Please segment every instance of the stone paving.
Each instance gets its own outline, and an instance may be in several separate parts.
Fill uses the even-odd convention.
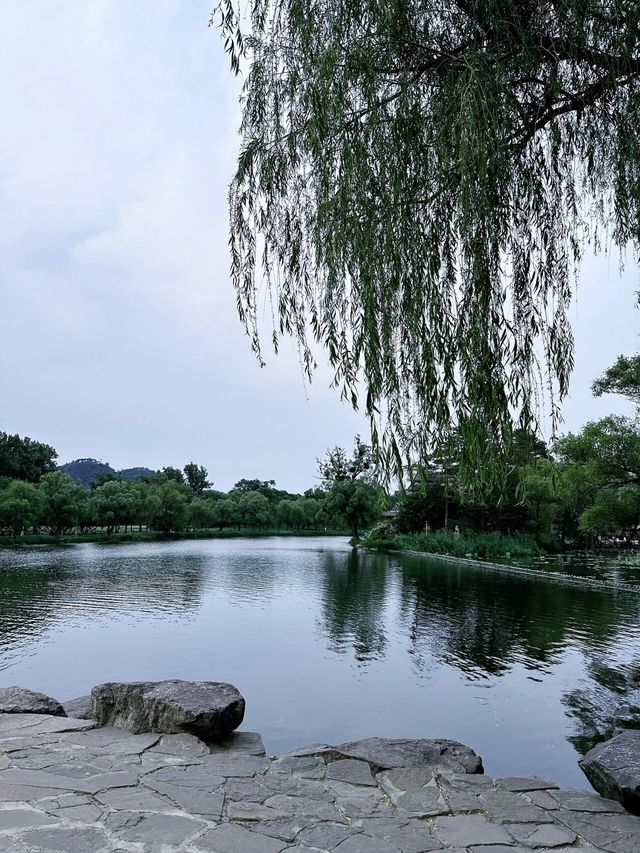
[[[0,853],[257,853],[426,853],[437,850],[459,853],[523,853],[534,850],[633,853],[640,851],[640,818],[626,813],[620,804],[582,790],[561,790],[550,782],[533,777],[494,779],[417,767],[392,769],[373,775],[368,762],[352,759],[331,760],[330,752],[321,757],[308,750],[271,760],[266,758],[259,735],[236,733],[223,745],[211,749],[192,735],[130,734],[119,729],[97,728],[93,722],[40,715],[0,714]]]

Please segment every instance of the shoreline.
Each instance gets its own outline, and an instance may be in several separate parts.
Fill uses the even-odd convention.
[[[508,574],[548,580],[582,586],[589,586],[595,589],[602,589],[640,594],[640,585],[635,585],[622,581],[617,582],[592,578],[560,572],[553,572],[546,570],[491,562],[474,558],[456,556],[405,549],[392,549],[381,552],[373,549],[365,549],[371,552],[412,556],[416,556],[447,563],[460,564],[474,568],[496,571]]]
[[[212,539],[234,539],[238,538],[257,539],[276,537],[296,537],[305,538],[350,536],[349,531],[314,531],[308,530],[298,531],[269,529],[265,531],[253,531],[249,529],[238,530],[207,530],[166,534],[158,532],[138,531],[123,533],[68,534],[61,536],[50,534],[27,534],[20,537],[0,536],[0,548],[10,548],[39,545],[69,545],[90,543],[101,544],[132,544],[150,542],[167,542]]]

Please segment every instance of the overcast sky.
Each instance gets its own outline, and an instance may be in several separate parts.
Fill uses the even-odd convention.
[[[59,449],[60,461],[91,455],[117,467],[181,465],[193,459],[207,467],[218,488],[227,489],[240,477],[275,478],[280,486],[300,491],[314,483],[315,460],[328,446],[350,444],[355,431],[367,431],[364,419],[338,400],[325,370],[305,389],[293,346],[259,369],[236,315],[234,293],[228,276],[226,192],[238,147],[238,82],[230,75],[217,30],[206,27],[213,0],[56,0],[2,0],[0,7],[0,90],[3,96],[0,141],[0,428],[45,440]],[[593,400],[589,382],[620,354],[637,351],[636,269],[628,269],[621,278],[616,254],[585,261],[573,318],[578,348],[571,395],[564,408],[566,430],[579,428],[586,420],[629,408],[617,398]]]

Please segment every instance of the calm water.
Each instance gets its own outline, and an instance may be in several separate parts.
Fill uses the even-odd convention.
[[[640,594],[596,590],[430,562],[426,559],[353,553],[344,539],[274,538],[265,540],[216,540],[108,546],[94,545],[0,551],[0,685],[19,684],[44,691],[64,700],[80,695],[101,681],[168,678],[227,680],[237,685],[248,701],[244,728],[261,731],[271,754],[315,741],[337,742],[370,735],[451,737],[472,745],[484,757],[487,773],[538,773],[565,784],[588,786],[576,764],[578,754],[611,729],[614,720],[640,705]]]

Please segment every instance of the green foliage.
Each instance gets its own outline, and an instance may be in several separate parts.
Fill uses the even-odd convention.
[[[146,467],[138,467],[140,466],[126,469],[122,469],[117,472],[119,477],[124,480],[127,481],[139,479],[151,479],[157,475],[155,471]]]
[[[95,487],[110,479],[121,479],[127,481],[143,478],[149,479],[154,477],[157,472],[145,467],[134,467],[117,471],[108,464],[92,458],[75,459],[58,467],[65,473],[80,484]]]
[[[172,481],[179,485],[184,484],[185,480],[183,472],[181,470],[171,466],[164,467],[156,476],[158,480],[163,482]]]
[[[215,526],[216,522],[215,505],[212,501],[201,498],[195,498],[189,503],[188,514],[188,520],[189,526],[196,530],[209,528]]]
[[[73,541],[89,541],[108,536],[113,541],[133,541],[137,538],[172,535],[212,535],[212,528],[217,528],[220,535],[256,535],[268,532],[345,532],[348,523],[343,514],[330,508],[325,490],[319,488],[309,489],[303,496],[278,489],[274,480],[240,479],[229,493],[209,489],[207,469],[192,462],[185,465],[184,471],[168,466],[156,475],[148,468],[134,468],[119,472],[104,463],[88,458],[75,461],[48,473],[36,485],[0,474],[0,535],[3,543],[63,541],[67,537],[73,537]],[[5,449],[9,448],[16,459],[15,447],[22,452],[33,451],[33,458],[46,447],[15,436],[6,436]],[[25,475],[32,476],[31,471],[23,465]]]
[[[60,466],[60,470],[69,476],[76,482],[82,485],[91,485],[95,483],[99,484],[109,478],[113,479],[117,476],[117,472],[108,464],[92,458],[82,458],[71,461]]]
[[[595,380],[592,386],[593,395],[598,397],[605,393],[623,395],[632,401],[636,406],[640,406],[640,354],[629,357],[621,355],[612,366],[607,369],[602,376]]]
[[[353,541],[358,542],[362,527],[373,522],[379,515],[384,494],[372,478],[373,461],[371,449],[356,436],[354,450],[350,458],[344,449],[337,447],[327,452],[325,458],[319,461],[319,470],[326,493],[324,506],[327,512],[344,517],[351,532]]]
[[[640,55],[638,51],[640,4],[627,0],[443,2],[439,0],[255,0],[243,19],[234,0],[221,0],[211,20],[220,23],[233,70],[246,72],[242,96],[242,146],[230,192],[230,247],[239,312],[261,360],[258,289],[266,282],[275,308],[274,345],[283,333],[296,337],[309,375],[315,366],[314,343],[324,346],[343,395],[356,403],[360,379],[366,390],[365,404],[385,468],[400,468],[407,457],[424,460],[451,423],[464,434],[459,472],[464,482],[490,480],[495,461],[509,441],[513,414],[526,426],[538,411],[538,400],[549,385],[553,420],[573,366],[573,341],[567,314],[574,275],[585,245],[600,246],[604,235],[621,247],[640,238]],[[386,415],[385,429],[378,434],[379,413]]]
[[[83,510],[87,502],[87,492],[62,471],[54,471],[44,476],[41,480],[39,489],[43,504],[42,515],[55,534],[59,536],[78,523],[81,518]]]
[[[110,480],[96,488],[91,501],[96,521],[99,526],[106,527],[108,532],[112,533],[116,527],[122,525],[127,526],[139,520],[142,502],[140,493],[132,484],[117,480]]]
[[[57,453],[53,447],[26,437],[22,438],[18,435],[10,435],[5,432],[0,432],[0,476],[12,478],[34,483],[38,482],[41,476],[54,470]]]
[[[31,483],[15,480],[0,492],[0,527],[8,527],[15,536],[21,535],[24,530],[35,525],[38,521],[42,512],[42,503],[41,496],[37,488]]]
[[[208,472],[203,466],[199,466],[193,462],[189,462],[183,469],[187,484],[195,494],[202,494],[211,484],[208,480]]]
[[[247,491],[242,494],[237,502],[237,516],[238,522],[244,527],[268,527],[270,519],[270,504],[268,498],[259,492],[255,491]]]
[[[526,557],[537,556],[543,552],[533,537],[522,534],[508,536],[498,533],[471,533],[457,536],[454,532],[441,530],[428,533],[408,534],[368,538],[364,544],[369,547],[387,550],[410,550],[461,557],[471,557],[483,559],[490,559],[502,557]]]
[[[152,529],[165,533],[182,531],[186,526],[188,515],[188,497],[185,493],[184,487],[171,478],[167,478],[151,485],[147,493],[144,510],[148,522]]]

